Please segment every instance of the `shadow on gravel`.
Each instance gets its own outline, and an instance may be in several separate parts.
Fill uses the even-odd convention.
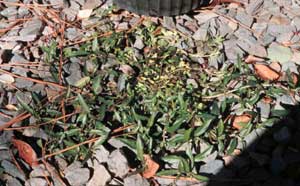
[[[214,176],[212,178],[208,186],[300,186],[300,106],[286,108],[290,113],[270,128],[254,130],[251,134],[247,136],[247,140],[251,144],[243,149],[243,153],[237,156]],[[227,159],[230,160],[231,156]]]

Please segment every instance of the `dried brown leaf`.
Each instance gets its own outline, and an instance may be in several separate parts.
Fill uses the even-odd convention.
[[[253,117],[249,114],[242,114],[244,115],[236,116],[234,118],[233,123],[233,127],[239,130],[243,128],[245,126],[242,124],[250,122],[252,118]]]
[[[144,159],[145,161],[146,167],[143,173],[142,174],[143,177],[149,179],[147,178],[151,178],[151,177],[155,176],[155,175],[159,168],[159,164],[157,163],[153,160],[152,159],[149,155],[144,155]]]
[[[256,73],[260,78],[264,80],[268,80],[272,81],[277,80],[280,76],[280,74],[273,70],[269,67],[267,65],[259,64],[254,64],[254,66]]]
[[[251,55],[250,55],[246,57],[245,62],[248,64],[253,64],[257,62],[263,62],[264,60],[264,59]]]
[[[37,156],[35,152],[31,146],[27,143],[21,140],[13,139],[12,140],[13,145],[17,148],[20,158],[21,158],[31,166],[36,166],[38,165],[38,161]]]

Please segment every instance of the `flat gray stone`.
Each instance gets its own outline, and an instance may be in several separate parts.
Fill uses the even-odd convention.
[[[150,183],[139,174],[135,174],[125,178],[124,181],[124,186],[150,186]]]
[[[173,17],[169,17],[165,16],[164,15],[162,25],[166,28],[170,30],[172,30],[176,29],[176,27]]]
[[[18,178],[23,181],[25,181],[25,175],[19,171],[17,167],[12,163],[9,161],[5,160],[1,162],[2,169],[3,167],[5,171],[5,172],[14,177]]]
[[[104,148],[106,147],[102,146],[99,146],[95,151],[93,157],[95,157],[98,162],[101,163],[106,163],[109,159],[109,154],[110,154],[108,150]]]
[[[90,172],[88,168],[79,168],[75,169],[71,168],[68,168],[68,169],[64,171],[65,175],[65,177],[68,181],[70,185],[75,186],[81,186],[87,183],[90,178]]]
[[[126,157],[122,154],[121,150],[117,149],[118,150],[114,150],[109,156],[109,159],[107,163],[108,165],[109,170],[115,174],[115,176],[123,178],[121,177],[123,177],[128,173],[129,169],[128,161],[127,161]]]
[[[243,24],[249,27],[251,27],[253,23],[254,20],[252,16],[248,14],[246,14],[246,13],[242,11],[238,11],[236,16],[236,20],[237,20]]]
[[[254,1],[250,1],[250,3],[246,6],[246,10],[248,14],[253,16],[254,15],[258,13],[263,7],[264,3],[264,0],[252,0]]]
[[[133,46],[134,47],[140,50],[144,48],[145,46],[144,42],[143,42],[142,38],[138,37],[137,36],[135,42]]]
[[[93,168],[93,175],[92,177],[86,185],[87,186],[106,186],[109,181],[111,180],[111,176],[104,166],[98,163],[96,163],[96,164]]]
[[[34,20],[31,20],[25,23],[23,28],[19,33],[20,36],[38,35],[40,35],[43,27],[43,24],[41,20],[37,19],[32,19]]]
[[[42,178],[31,178],[25,182],[25,186],[47,186],[48,184],[46,180]]]
[[[260,114],[262,118],[269,118],[270,113],[271,109],[271,108],[270,104],[268,104],[262,101],[261,101],[257,103],[257,108],[261,109],[260,110]]]
[[[208,162],[204,165],[203,165],[200,167],[200,171],[198,172],[208,174],[212,174],[216,175],[218,173],[224,168],[224,164],[222,160],[214,160],[209,162]]]

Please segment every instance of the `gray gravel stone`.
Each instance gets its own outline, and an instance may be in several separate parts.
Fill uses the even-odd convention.
[[[135,42],[133,46],[138,49],[140,50],[144,48],[145,46],[145,44],[144,44],[142,39],[140,37],[136,37],[136,38]]]
[[[19,32],[20,36],[38,35],[42,34],[41,33],[41,32],[43,25],[42,21],[38,19],[34,19],[32,20],[31,20],[25,23],[25,24],[22,30]]]
[[[4,9],[3,9],[0,14],[5,17],[11,19],[15,19],[17,15],[18,12],[16,7],[9,7]]]
[[[65,177],[72,186],[81,186],[87,183],[90,178],[90,172],[88,168],[76,168],[78,169],[73,168],[69,168],[64,171],[65,175]]]
[[[5,160],[1,162],[2,169],[3,167],[5,171],[5,172],[14,177],[18,178],[23,181],[25,181],[25,175],[19,171],[17,167],[12,163],[9,161]]]
[[[200,168],[200,173],[212,174],[216,174],[215,175],[221,171],[224,167],[224,164],[222,160],[214,160],[209,162],[207,162],[204,166],[203,164]]]
[[[252,16],[248,14],[246,14],[246,13],[242,11],[238,11],[236,16],[236,20],[237,20],[243,24],[249,27],[251,27],[252,24],[254,20]]]
[[[246,6],[246,10],[249,15],[254,15],[256,14],[263,8],[264,0],[252,0],[254,1],[250,1],[250,3]]]
[[[42,178],[31,178],[25,182],[25,186],[47,186],[48,184],[46,180]]]
[[[93,175],[92,177],[86,185],[87,186],[106,186],[106,183],[110,181],[111,180],[111,176],[104,166],[100,164],[96,163],[96,164],[93,168]]]
[[[165,16],[164,18],[163,16],[163,20],[162,25],[166,28],[172,30],[176,29],[176,27],[173,17],[169,17]]]
[[[6,186],[22,186],[22,185],[19,180],[18,182],[18,179],[14,178],[13,178],[12,179],[8,179],[6,183]]]
[[[126,157],[122,154],[121,150],[117,149],[118,150],[114,150],[109,156],[109,159],[107,163],[108,165],[109,170],[114,173],[118,177],[123,177],[128,173],[129,169],[128,161],[127,161]]]
[[[260,109],[260,113],[262,118],[268,118],[270,114],[271,108],[270,104],[268,104],[262,101],[261,101],[257,103],[257,107]]]
[[[150,183],[139,174],[135,174],[125,178],[124,181],[124,186],[150,186]]]
[[[97,147],[97,148],[94,153],[94,156],[99,163],[106,163],[109,159],[109,151],[104,148],[106,147],[102,146],[101,146]]]

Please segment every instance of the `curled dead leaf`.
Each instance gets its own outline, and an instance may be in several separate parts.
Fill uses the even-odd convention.
[[[275,71],[268,66],[267,65],[259,64],[254,64],[254,68],[256,72],[256,73],[260,78],[264,80],[268,80],[273,81],[279,79],[280,75],[280,74]]]
[[[19,109],[17,107],[11,104],[8,104],[4,107],[7,109],[11,111],[16,111]]]
[[[248,64],[253,64],[257,62],[262,62],[265,60],[263,59],[252,55],[248,55],[245,59],[245,62]]]
[[[0,83],[7,84],[11,84],[15,82],[14,76],[13,78],[11,75],[7,74],[3,74],[1,75],[0,76]]]
[[[12,139],[12,141],[13,145],[17,148],[20,158],[21,158],[27,163],[31,166],[33,167],[38,165],[38,161],[37,156],[35,152],[31,146],[27,143],[23,141],[15,139]]]
[[[233,122],[233,126],[234,128],[239,130],[243,128],[245,123],[247,123],[251,121],[252,117],[250,114],[242,114],[244,115],[236,116],[235,115]]]
[[[153,175],[154,177],[159,168],[159,164],[157,163],[153,160],[152,159],[149,155],[144,155],[144,158],[146,167],[142,174],[143,177],[148,179],[149,178],[153,177]]]

